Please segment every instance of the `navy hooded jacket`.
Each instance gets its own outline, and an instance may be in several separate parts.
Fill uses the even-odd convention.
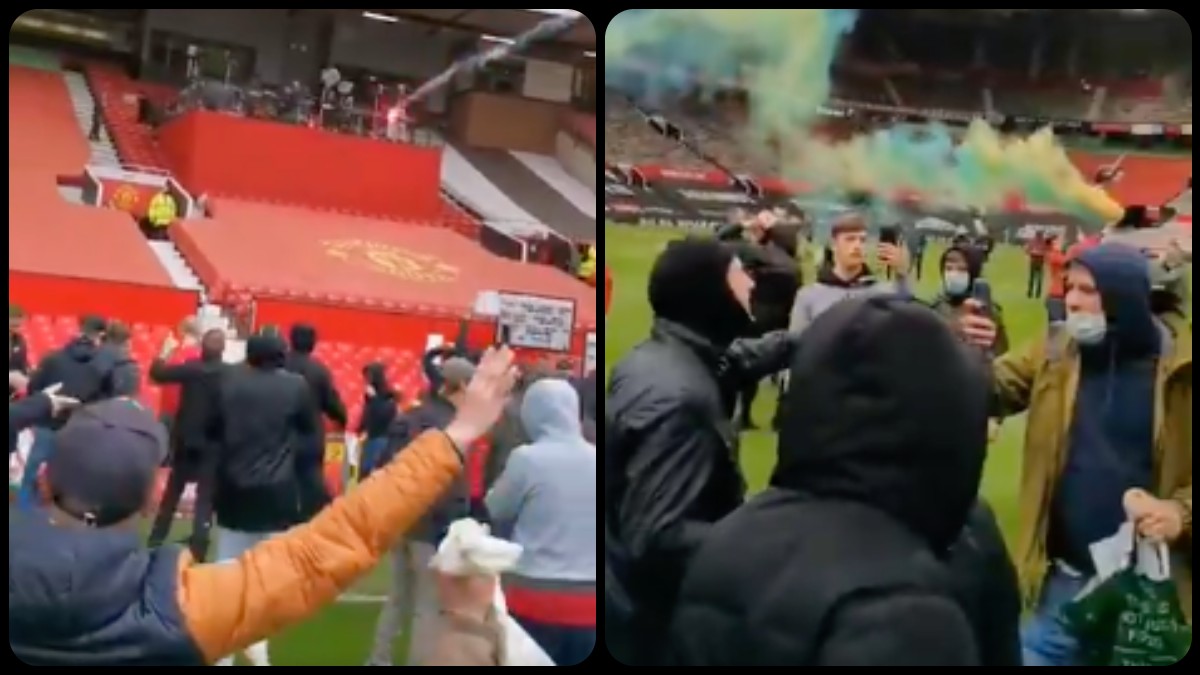
[[[1108,329],[1104,342],[1095,346],[1080,346],[1081,370],[1065,468],[1055,492],[1050,526],[1049,555],[1086,574],[1093,571],[1088,545],[1113,535],[1124,521],[1123,496],[1128,489],[1152,487],[1156,366],[1164,338],[1151,310],[1149,269],[1145,257],[1137,250],[1118,244],[1107,244],[1083,252],[1075,262],[1091,272],[1101,295]]]

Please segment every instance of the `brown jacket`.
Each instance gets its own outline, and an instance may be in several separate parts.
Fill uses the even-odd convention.
[[[1028,411],[1023,461],[1018,536],[1014,550],[1026,601],[1032,604],[1039,596],[1048,566],[1046,541],[1053,488],[1065,465],[1080,373],[1079,357],[1076,345],[1064,337],[1033,342],[1026,350],[1008,353],[994,363],[994,388],[1000,414],[1012,415]],[[1172,566],[1183,609],[1190,621],[1191,611],[1192,405],[1192,330],[1187,321],[1175,315],[1161,317],[1165,323],[1164,348],[1157,375],[1155,408],[1154,483],[1152,492],[1159,498],[1177,500],[1186,512],[1185,530],[1173,553],[1180,560]]]

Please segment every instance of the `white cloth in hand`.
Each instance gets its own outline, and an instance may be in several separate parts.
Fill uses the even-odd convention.
[[[430,562],[430,567],[445,574],[460,576],[487,575],[497,576],[514,568],[522,552],[520,545],[491,536],[489,529],[473,519],[467,518],[453,522]],[[503,593],[497,584],[495,607],[505,635],[504,666],[555,666],[553,662],[545,652],[508,613]]]

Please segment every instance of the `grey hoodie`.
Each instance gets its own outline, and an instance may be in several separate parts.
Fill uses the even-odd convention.
[[[510,539],[525,548],[514,573],[527,578],[569,581],[594,581],[596,572],[597,513],[596,472],[597,459],[595,446],[586,442],[582,435],[578,394],[569,382],[559,379],[546,379],[533,384],[525,394],[521,409],[522,424],[532,441],[513,450],[502,473],[486,497],[487,510],[499,531],[510,532]]]
[[[835,277],[830,269],[826,268],[819,271],[816,283],[801,289],[796,295],[789,323],[789,330],[793,332],[801,332],[827,309],[844,300],[871,295],[902,294],[911,294],[906,278],[893,282],[880,282],[864,268],[864,274],[853,281],[846,282]]]

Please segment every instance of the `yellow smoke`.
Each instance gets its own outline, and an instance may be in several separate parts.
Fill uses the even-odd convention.
[[[971,124],[958,144],[941,125],[929,125],[920,135],[904,130],[885,130],[838,142],[821,141],[809,134],[831,92],[830,72],[843,37],[851,31],[856,17],[853,10],[629,10],[615,18],[605,35],[606,85],[622,88],[623,64],[640,62],[638,77],[657,95],[686,94],[699,83],[716,89],[738,79],[749,94],[748,151],[761,156],[778,156],[786,175],[832,191],[868,191],[887,198],[904,189],[934,203],[987,209],[1001,206],[1010,194],[1020,193],[1032,204],[1059,209],[1088,219],[1111,221],[1121,217],[1122,206],[1103,190],[1090,184],[1071,163],[1062,145],[1048,128],[1025,138],[1006,138],[980,119]]]

